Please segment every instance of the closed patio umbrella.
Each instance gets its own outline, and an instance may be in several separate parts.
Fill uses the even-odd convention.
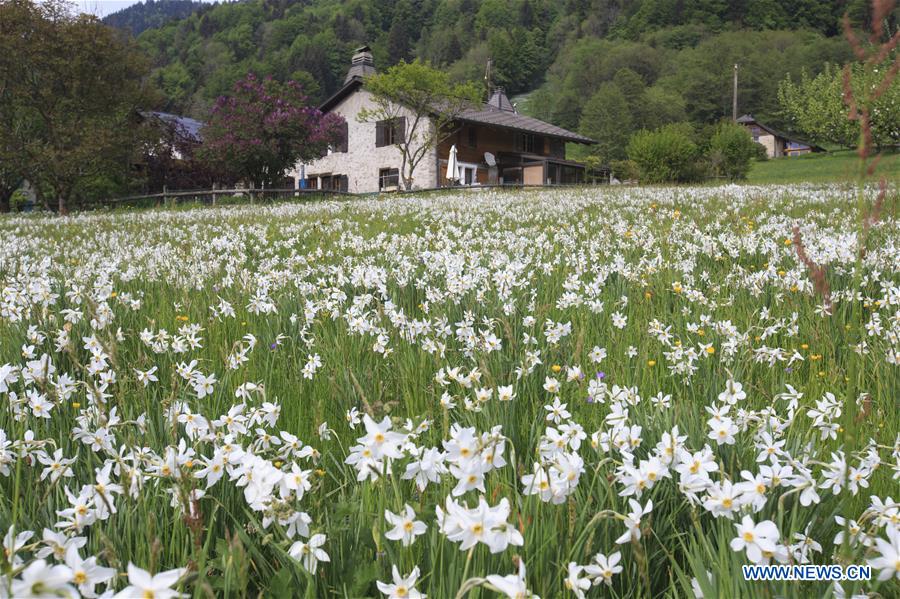
[[[458,170],[457,149],[455,144],[452,145],[449,153],[446,176],[446,179],[452,183],[458,182],[459,178]]]

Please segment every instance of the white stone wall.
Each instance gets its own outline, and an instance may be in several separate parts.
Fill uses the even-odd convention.
[[[353,193],[379,192],[379,170],[385,168],[395,168],[400,169],[402,160],[400,150],[395,146],[376,147],[376,122],[358,122],[357,115],[363,107],[373,107],[370,93],[359,88],[331,110],[344,117],[348,124],[348,153],[332,153],[305,166],[306,176],[317,175],[346,175],[348,179],[348,191]],[[426,188],[436,186],[436,153],[432,147],[418,164],[413,175],[415,188]],[[295,179],[295,184],[299,181],[301,169],[299,164],[289,175]],[[407,113],[407,135],[414,119],[412,113]],[[425,125],[420,122],[419,129]]]
[[[764,135],[760,135],[757,141],[765,147],[767,155],[770,158],[780,157],[784,155],[784,143],[782,139],[778,138],[771,134]]]

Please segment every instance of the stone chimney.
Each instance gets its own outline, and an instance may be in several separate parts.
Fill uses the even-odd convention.
[[[367,45],[356,49],[355,53],[352,58],[350,67],[344,81],[345,85],[355,78],[363,78],[376,72],[374,65],[374,60],[370,49]]]

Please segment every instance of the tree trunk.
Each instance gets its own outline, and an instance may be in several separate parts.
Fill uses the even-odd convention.
[[[63,196],[59,196],[58,201],[58,214],[61,216],[65,216],[69,214],[67,206],[66,198]]]
[[[401,156],[402,160],[400,169],[400,178],[403,184],[405,192],[411,190],[413,180],[412,175],[412,169],[407,169],[411,164],[405,151],[401,150]]]
[[[0,191],[0,213],[9,213],[11,210],[11,198],[14,191],[9,191],[5,190]]]
[[[35,204],[40,204],[43,208],[45,210],[49,212],[51,209],[48,201],[46,197],[38,186],[34,186]]]

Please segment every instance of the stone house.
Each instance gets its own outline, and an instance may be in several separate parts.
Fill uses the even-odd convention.
[[[817,146],[758,122],[752,115],[746,114],[737,119],[737,123],[747,127],[754,141],[764,146],[768,157],[773,158],[785,156],[796,156],[813,152],[820,152],[824,150]]]
[[[463,112],[433,147],[426,149],[426,154],[414,172],[414,188],[433,188],[452,184],[445,178],[451,146],[457,145],[458,184],[471,186],[493,184],[547,185],[584,182],[585,168],[583,164],[566,159],[566,143],[594,144],[591,139],[519,113],[501,89],[495,89],[487,103]],[[410,111],[389,122],[360,122],[357,117],[361,110],[373,106],[372,96],[363,86],[364,78],[376,71],[369,47],[360,47],[354,55],[343,86],[320,106],[321,111],[339,113],[345,120],[344,137],[321,158],[306,164],[299,164],[290,174],[298,187],[367,193],[400,189],[401,154],[395,143],[406,134],[407,122],[415,117]]]

